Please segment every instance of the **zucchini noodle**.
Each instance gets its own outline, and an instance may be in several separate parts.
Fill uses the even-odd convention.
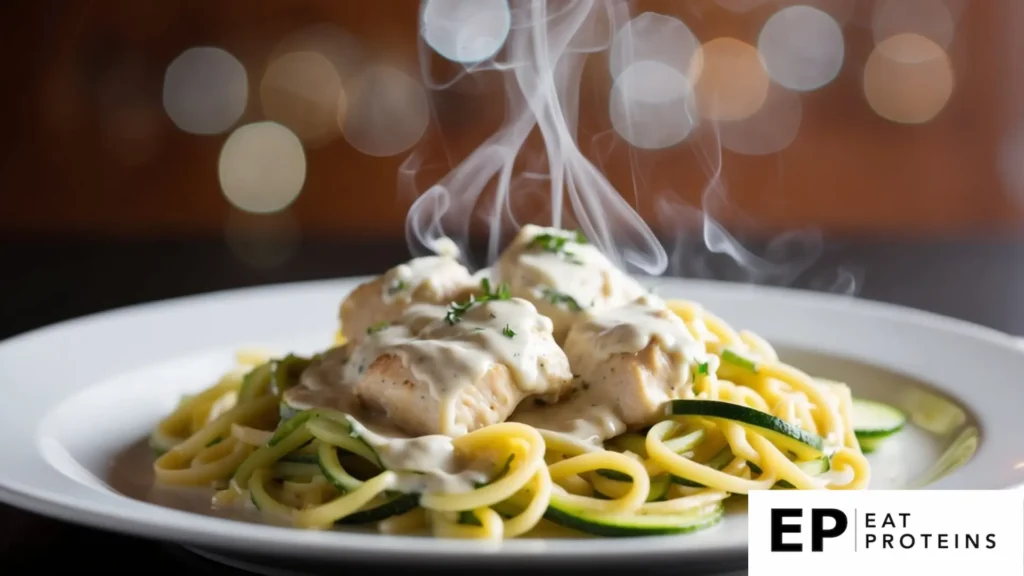
[[[851,418],[853,397],[846,385],[817,380],[782,362],[770,344],[752,332],[738,331],[692,302],[671,301],[667,304],[705,348],[709,361],[693,371],[692,382],[666,404],[663,417],[644,429],[629,431],[598,446],[567,435],[513,422],[496,423],[450,440],[458,461],[487,469],[486,480],[463,490],[411,489],[405,479],[418,472],[388,469],[363,426],[348,414],[319,408],[296,412],[283,409],[280,398],[287,376],[305,368],[295,356],[276,360],[264,352],[239,352],[236,368],[206,390],[184,399],[153,431],[149,443],[159,455],[153,464],[157,484],[214,488],[217,506],[253,506],[270,521],[311,530],[365,524],[388,534],[430,533],[434,536],[498,541],[528,535],[542,523],[553,522],[596,535],[621,536],[687,532],[713,526],[723,515],[722,503],[732,496],[767,489],[865,489],[870,479],[870,465],[860,449]],[[346,342],[339,332],[334,345]]]

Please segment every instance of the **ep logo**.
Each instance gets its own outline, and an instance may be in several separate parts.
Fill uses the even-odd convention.
[[[836,538],[845,533],[849,525],[849,519],[843,511],[835,508],[811,508],[807,516],[802,508],[770,508],[770,552],[803,552],[806,539],[802,537],[806,524],[810,543],[810,552],[823,552],[825,540]]]

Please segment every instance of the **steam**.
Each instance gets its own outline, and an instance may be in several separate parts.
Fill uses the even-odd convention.
[[[703,206],[699,209],[684,202],[667,189],[655,193],[655,204],[660,224],[665,228],[679,231],[670,243],[668,273],[673,276],[722,279],[739,282],[785,286],[801,283],[814,290],[854,296],[862,283],[863,271],[849,266],[824,267],[814,270],[825,250],[824,239],[819,231],[811,229],[787,231],[765,241],[748,242],[731,233],[716,217],[742,222],[744,230],[756,230],[756,224],[728,201],[727,188],[723,175],[723,160],[719,130],[713,125],[711,144],[699,143],[695,146],[708,179],[701,196]],[[631,169],[635,172],[642,170],[633,156]]]
[[[682,86],[675,78],[691,73],[691,58],[700,58],[700,43],[677,20],[647,13],[631,21],[627,2],[616,0],[512,0],[510,4],[489,0],[425,0],[421,12],[421,73],[429,90],[450,89],[473,73],[486,70],[504,75],[505,113],[503,125],[463,160],[420,193],[427,172],[435,169],[420,152],[408,157],[399,170],[399,194],[414,200],[406,219],[406,239],[414,256],[438,252],[440,238],[451,238],[465,256],[472,254],[473,223],[486,227],[486,264],[494,263],[505,241],[527,223],[579,229],[615,263],[629,272],[720,279],[778,285],[804,284],[814,289],[854,295],[860,283],[860,272],[845,267],[814,269],[825,251],[821,233],[810,229],[780,234],[766,242],[750,242],[730,232],[722,222],[742,222],[744,231],[757,229],[728,199],[719,125],[701,121],[688,79]],[[624,122],[632,177],[626,196],[652,198],[659,227],[673,234],[663,245],[633,207],[614,189],[601,170],[613,147],[623,144],[610,130],[591,139],[593,163],[577,147],[579,95],[583,67],[589,55],[610,50],[610,67],[617,78],[611,94],[612,124]],[[698,207],[687,203],[673,186],[654,187],[651,172],[661,149],[688,138],[707,177]],[[431,54],[435,51],[460,64],[445,79]],[[485,38],[461,38],[468,24]],[[543,153],[526,144],[539,136]],[[701,105],[714,110],[717,94]],[[649,98],[657,90],[668,96]],[[678,145],[670,153],[686,153]],[[503,47],[499,37],[507,30]]]
[[[447,236],[459,245],[464,254],[469,252],[470,227],[473,215],[490,185],[494,190],[487,216],[488,227],[487,262],[495,261],[507,232],[515,232],[524,224],[516,214],[514,196],[522,186],[546,181],[549,198],[548,225],[559,227],[577,227],[615,263],[623,268],[655,275],[665,272],[669,257],[649,227],[611,185],[599,169],[584,156],[576,145],[580,79],[587,54],[608,49],[615,31],[629,18],[623,3],[614,0],[528,1],[514,3],[510,11],[510,27],[503,60],[493,60],[489,66],[506,74],[506,123],[458,166],[416,199],[407,215],[406,234],[413,255],[431,251],[440,237]],[[516,175],[515,167],[528,137],[537,129],[544,142],[546,170],[531,159],[525,161],[535,168]],[[399,183],[407,195],[424,160],[414,154],[401,167]],[[435,89],[452,85],[433,82],[428,59],[424,59],[424,76]],[[461,18],[455,6],[465,7],[464,3],[449,2],[452,18]],[[435,6],[430,12],[435,21],[446,14]],[[467,68],[476,72],[488,64],[475,63]],[[599,16],[608,19],[607,31],[601,29]]]

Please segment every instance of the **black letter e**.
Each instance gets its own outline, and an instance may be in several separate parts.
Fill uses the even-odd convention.
[[[787,524],[783,522],[783,518],[798,518],[802,517],[802,509],[785,508],[783,509],[771,509],[771,552],[802,552],[802,543],[785,543],[782,541],[784,533],[801,533],[801,526],[793,524]]]

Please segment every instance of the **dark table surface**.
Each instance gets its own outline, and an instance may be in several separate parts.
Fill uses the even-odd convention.
[[[330,240],[304,240],[293,246],[254,245],[233,247],[219,239],[161,240],[134,240],[63,238],[0,238],[0,261],[6,265],[0,296],[0,339],[56,321],[130,304],[209,291],[278,282],[378,273],[407,257],[405,244]],[[858,278],[858,297],[898,303],[976,322],[1014,334],[1024,334],[1024,306],[1018,304],[1018,295],[1024,294],[1024,240],[896,241],[848,242],[826,251],[822,258],[792,281],[797,287],[819,289],[838,284],[827,279],[845,275]],[[66,572],[70,562],[75,570],[108,573],[138,573],[140,557],[145,559],[146,573],[241,574],[206,562],[172,545],[133,538],[51,520],[0,504],[0,573],[13,574],[51,570]],[[712,266],[719,278],[740,278],[734,269]]]

